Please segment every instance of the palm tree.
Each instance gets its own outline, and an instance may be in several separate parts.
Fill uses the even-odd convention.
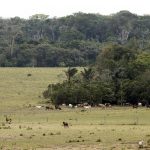
[[[66,72],[65,70],[65,72],[66,75],[69,83],[71,80],[71,78],[73,78],[75,74],[76,74],[78,70],[76,68],[72,68],[70,66]]]
[[[91,80],[94,76],[94,72],[92,68],[84,68],[84,71],[81,71],[81,74],[86,81],[87,81]]]

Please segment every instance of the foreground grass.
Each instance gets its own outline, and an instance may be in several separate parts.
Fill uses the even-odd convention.
[[[74,147],[77,149],[83,146],[87,149],[96,148],[104,148],[110,149],[113,147],[117,149],[119,144],[119,148],[126,148],[136,149],[138,145],[137,144],[139,140],[144,140],[146,145],[150,138],[150,121],[149,116],[150,110],[143,108],[136,110],[129,108],[119,108],[115,107],[107,110],[103,110],[99,108],[93,108],[89,110],[82,112],[81,109],[72,109],[64,108],[60,111],[53,110],[49,111],[44,110],[38,110],[33,107],[27,108],[11,113],[11,117],[13,121],[12,124],[6,124],[4,117],[1,117],[0,136],[0,146],[3,148],[17,149],[46,148],[55,149],[53,148],[69,149]],[[63,121],[67,121],[69,124],[69,128],[65,128],[61,125]]]
[[[39,103],[43,102],[42,93],[49,83],[53,83],[60,82],[65,78],[64,73],[65,68],[0,68],[0,138],[0,149],[70,149],[132,149],[138,149],[138,144],[137,144],[139,140],[144,140],[144,144],[149,147],[150,135],[150,120],[149,116],[150,110],[145,108],[134,109],[130,108],[113,107],[108,109],[93,108],[89,110],[83,111],[79,108],[73,109],[64,108],[60,111],[53,110],[47,111],[43,109],[38,109],[33,105],[39,105]],[[9,115],[12,119],[12,124],[6,124],[4,115]],[[69,124],[69,128],[65,128],[61,125],[63,121],[67,121]],[[31,76],[27,76],[27,74],[31,74]],[[28,107],[30,103],[31,107]]]

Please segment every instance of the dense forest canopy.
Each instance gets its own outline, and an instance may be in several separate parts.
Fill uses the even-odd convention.
[[[135,105],[137,105],[139,102],[149,107],[150,103],[150,53],[145,51],[141,51],[134,49],[130,48],[129,46],[125,46],[116,44],[111,44],[104,47],[98,56],[95,64],[89,67],[84,68],[80,73],[76,68],[70,68],[65,72],[68,80],[65,80],[61,83],[50,85],[48,87],[43,93],[43,96],[55,104],[71,104],[75,105],[85,103],[89,104],[94,105],[109,103],[117,105],[124,105],[125,103],[129,103]]]
[[[0,66],[4,67],[11,66],[23,67],[30,66],[40,67],[47,66],[86,66],[95,63],[96,59],[98,55],[106,45],[111,44],[118,44],[126,46],[130,48],[138,50],[142,53],[138,60],[142,62],[142,57],[148,54],[143,54],[143,52],[148,53],[150,52],[150,16],[139,16],[131,13],[127,11],[122,11],[115,14],[109,16],[105,16],[98,14],[87,14],[79,12],[65,17],[57,18],[48,18],[48,15],[39,14],[31,16],[28,20],[22,19],[18,17],[7,19],[0,19]]]

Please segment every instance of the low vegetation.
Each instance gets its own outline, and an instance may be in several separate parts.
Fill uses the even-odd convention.
[[[106,108],[97,107],[88,109],[84,108],[70,108],[67,106],[61,106],[61,110],[51,109],[46,110],[45,107],[38,108],[35,106],[49,106],[49,104],[45,104],[45,99],[42,98],[42,91],[44,90],[48,83],[53,83],[63,82],[61,75],[65,80],[65,74],[66,68],[0,68],[1,73],[0,78],[1,85],[0,88],[1,95],[0,104],[0,148],[3,149],[47,149],[85,149],[100,149],[104,148],[109,149],[138,149],[138,142],[142,140],[144,141],[144,148],[149,147],[150,129],[149,108],[142,107],[134,110],[132,107],[116,107],[114,106]],[[10,123],[6,121],[6,116],[12,119]],[[69,127],[64,127],[63,122],[67,122]],[[28,77],[28,73],[32,73],[32,76]],[[77,68],[81,71],[85,71],[83,69]]]

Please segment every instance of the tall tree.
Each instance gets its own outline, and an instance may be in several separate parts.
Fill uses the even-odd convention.
[[[67,77],[69,84],[71,80],[77,72],[78,70],[75,68],[71,68],[70,66],[66,72],[65,70],[65,73]]]
[[[84,68],[84,71],[81,71],[81,75],[82,75],[84,80],[87,81],[88,81],[92,80],[94,76],[94,72],[92,68]]]

